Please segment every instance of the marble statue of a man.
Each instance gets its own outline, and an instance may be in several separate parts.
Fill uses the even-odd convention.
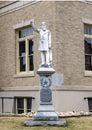
[[[39,44],[39,49],[38,49],[41,53],[41,58],[42,62],[41,65],[46,65],[51,66],[52,62],[52,57],[51,42],[51,33],[48,29],[47,31],[46,24],[45,22],[42,22],[42,29],[38,29],[35,25],[33,21],[32,21],[30,22],[32,27],[34,30],[35,31],[38,33],[39,33],[40,37]]]

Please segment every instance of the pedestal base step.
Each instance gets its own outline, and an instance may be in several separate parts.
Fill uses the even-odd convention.
[[[58,116],[54,111],[50,112],[48,112],[44,111],[40,112],[39,111],[35,113],[32,118],[33,121],[57,121],[58,120]]]
[[[68,125],[67,124],[66,120],[61,120],[57,121],[25,121],[24,124],[26,126],[31,126],[29,127],[34,126],[60,126],[64,127]]]

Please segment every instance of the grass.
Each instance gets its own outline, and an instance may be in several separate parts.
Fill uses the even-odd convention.
[[[92,117],[81,117],[69,118],[65,118],[68,124],[68,126],[66,127],[59,127],[53,126],[55,127],[50,126],[46,126],[42,127],[38,126],[37,128],[37,126],[31,127],[23,126],[23,122],[27,120],[30,120],[30,118],[24,117],[0,117],[0,130],[92,130]]]

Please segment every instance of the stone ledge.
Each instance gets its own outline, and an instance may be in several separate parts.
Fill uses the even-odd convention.
[[[79,111],[81,112],[76,111],[74,112],[70,111],[72,112],[56,112],[59,118],[64,118],[68,117],[66,118],[71,117],[77,117],[88,116],[92,116],[92,112],[87,112]],[[25,117],[32,118],[32,117],[35,113],[33,110],[32,112],[19,114],[9,113],[0,113],[0,117],[3,116],[7,116],[12,117],[10,116],[15,117]]]
[[[92,112],[88,112],[80,111],[70,111],[68,112],[56,112],[59,118],[73,117],[87,116],[92,116]],[[20,114],[20,116],[31,117],[36,113],[33,111],[32,112]]]
[[[50,75],[55,73],[55,70],[51,67],[42,67],[38,69],[37,74],[40,74],[38,75],[42,74],[41,75],[46,74]]]

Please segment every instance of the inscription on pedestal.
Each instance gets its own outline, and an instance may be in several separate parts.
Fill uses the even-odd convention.
[[[52,94],[51,89],[41,89],[40,94],[40,101],[45,102],[51,102],[52,100]]]

